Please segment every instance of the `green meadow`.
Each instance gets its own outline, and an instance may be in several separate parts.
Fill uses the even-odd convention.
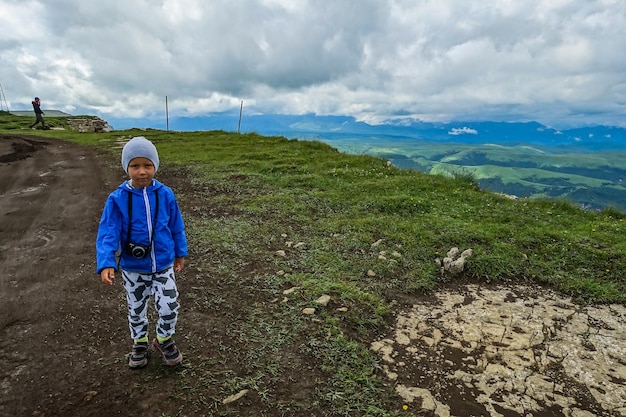
[[[326,142],[340,150],[352,154],[365,154],[387,158],[400,167],[426,173],[453,176],[460,173],[472,175],[480,187],[488,190],[531,199],[553,198],[566,200],[587,209],[599,209],[614,208],[626,211],[626,151],[600,152],[577,152],[576,149],[533,145],[467,144],[386,138],[377,140],[369,139],[336,139]]]

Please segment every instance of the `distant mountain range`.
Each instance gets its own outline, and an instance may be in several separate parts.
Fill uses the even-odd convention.
[[[331,140],[353,138],[369,138],[399,140],[416,140],[470,144],[528,144],[575,149],[584,152],[598,152],[614,150],[626,150],[626,128],[607,126],[590,126],[559,130],[534,122],[520,123],[473,121],[434,123],[411,120],[404,120],[375,125],[357,121],[353,117],[339,116],[320,116],[312,114],[298,115],[243,115],[239,130],[239,114],[227,113],[218,113],[200,117],[177,117],[169,120],[169,129],[183,131],[220,130],[245,133],[255,132],[264,135],[276,135],[290,138]],[[109,119],[109,123],[116,129],[139,127],[166,129],[166,121],[150,119]]]

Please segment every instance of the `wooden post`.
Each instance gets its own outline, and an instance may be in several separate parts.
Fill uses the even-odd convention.
[[[241,123],[242,115],[243,101],[242,99],[240,106],[240,111],[238,127],[238,134],[240,134]]]
[[[9,112],[10,112],[10,110],[7,102],[6,99],[1,83],[0,84],[0,111],[3,110],[3,102],[5,107],[6,105],[6,111]]]
[[[168,98],[169,97],[165,96],[165,100],[166,114],[166,131],[169,132],[169,120],[168,103]]]

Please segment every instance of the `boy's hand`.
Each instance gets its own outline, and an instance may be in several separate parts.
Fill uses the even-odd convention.
[[[102,283],[109,285],[112,285],[114,281],[115,276],[115,272],[114,268],[106,268],[101,271],[101,279]]]
[[[179,272],[183,270],[184,268],[185,259],[182,257],[178,258],[175,258],[174,265],[174,270],[175,272]]]

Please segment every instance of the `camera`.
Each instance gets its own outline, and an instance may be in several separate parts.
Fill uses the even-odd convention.
[[[126,245],[125,252],[125,253],[134,257],[134,258],[141,259],[146,257],[151,248],[151,246],[144,246],[130,242]]]

